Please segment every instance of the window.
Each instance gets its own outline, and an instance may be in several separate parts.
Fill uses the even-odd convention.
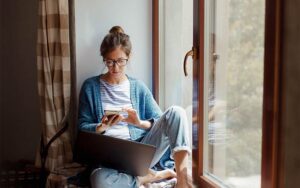
[[[228,0],[224,1],[212,0],[205,0],[205,20],[204,25],[205,29],[204,62],[204,121],[203,125],[204,129],[204,172],[205,176],[216,182],[221,186],[228,187],[238,187],[251,188],[260,187],[261,161],[262,131],[262,114],[264,55],[264,38],[265,0],[242,1],[238,0]]]
[[[279,96],[279,76],[280,22],[280,1],[264,0],[243,1],[233,0],[193,0],[193,37],[192,41],[194,50],[192,81],[186,83],[181,89],[193,87],[192,98],[192,112],[190,118],[193,129],[193,171],[194,179],[199,183],[200,187],[261,187],[266,188],[277,187],[278,177],[278,153],[279,125],[278,120]],[[159,49],[159,60],[155,61],[161,70],[167,67],[161,66],[168,57],[167,53]],[[182,43],[177,43],[182,38],[174,37],[171,41],[161,37],[161,33],[154,41],[165,40],[163,44],[168,45],[175,42],[180,49]],[[181,70],[177,63],[182,61],[179,54],[174,55],[178,58],[173,58],[176,63],[172,64],[177,76],[183,79],[180,74]],[[179,83],[173,82],[171,95],[182,96],[183,91],[173,89]],[[160,84],[159,95],[166,93],[164,83],[156,81]],[[164,72],[160,71],[160,77],[168,77],[172,72]],[[157,16],[165,17],[167,13],[156,10]],[[157,28],[164,29],[165,25],[157,22]],[[180,23],[175,32],[182,31]],[[169,15],[171,20],[181,20]],[[169,96],[164,95],[166,100],[170,100]],[[164,2],[158,6],[165,6]],[[169,47],[159,45],[165,49]],[[158,97],[158,88],[155,93]],[[175,2],[180,4],[180,0]],[[158,79],[158,75],[153,78]]]
[[[158,96],[161,109],[165,110],[169,107],[174,105],[182,107],[187,114],[189,126],[189,137],[192,142],[192,117],[193,107],[192,103],[193,89],[193,66],[192,59],[188,59],[189,63],[187,67],[188,76],[185,77],[183,69],[183,63],[186,52],[192,48],[193,44],[193,0],[165,0],[163,1],[159,1],[158,7],[159,15],[159,94]],[[190,160],[190,166],[189,171],[191,174],[191,157]]]

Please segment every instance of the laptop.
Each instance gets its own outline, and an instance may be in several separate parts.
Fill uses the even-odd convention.
[[[155,146],[150,145],[128,140],[121,139],[108,136],[93,132],[83,131],[79,131],[76,144],[75,151],[75,161],[83,164],[99,166],[115,169],[121,172],[127,173],[136,176],[142,176],[147,174],[155,152],[156,150]]]

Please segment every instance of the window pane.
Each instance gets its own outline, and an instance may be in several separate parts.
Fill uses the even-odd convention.
[[[204,124],[205,132],[205,142],[204,151],[205,165],[204,170],[207,176],[218,182],[222,185],[230,187],[260,187],[261,161],[262,121],[263,74],[264,54],[264,30],[265,8],[265,0],[206,0],[205,15],[205,41],[205,120]]]
[[[193,0],[164,0],[159,2],[159,67],[160,71],[159,82],[160,87],[159,89],[160,105],[161,109],[165,110],[171,106],[176,105],[182,107],[186,112],[189,124],[189,131],[190,142],[192,139],[192,99],[192,87],[193,81],[192,76],[193,72],[192,69],[193,67],[192,58],[189,57],[187,67],[188,77],[184,77],[183,66],[183,61],[186,52],[192,49],[193,43]],[[191,168],[189,169],[189,173],[191,173]],[[191,158],[190,160],[190,167],[191,167]]]

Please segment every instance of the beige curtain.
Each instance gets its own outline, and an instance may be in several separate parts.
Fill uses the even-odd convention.
[[[38,28],[37,51],[38,88],[40,100],[40,108],[42,124],[42,132],[44,144],[48,143],[50,139],[54,136],[63,125],[62,120],[69,115],[69,111],[71,92],[71,73],[70,52],[69,29],[69,11],[68,0],[39,0],[39,17]],[[46,168],[50,170],[69,162],[72,160],[72,150],[71,146],[70,135],[68,130],[51,144],[46,161]],[[39,166],[41,164],[39,155],[37,155],[36,164]]]

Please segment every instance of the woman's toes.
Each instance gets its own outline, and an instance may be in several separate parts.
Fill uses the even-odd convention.
[[[165,169],[167,170],[159,171],[158,171],[156,175],[157,175],[159,179],[164,179],[176,177],[176,174],[173,170],[169,169]]]

